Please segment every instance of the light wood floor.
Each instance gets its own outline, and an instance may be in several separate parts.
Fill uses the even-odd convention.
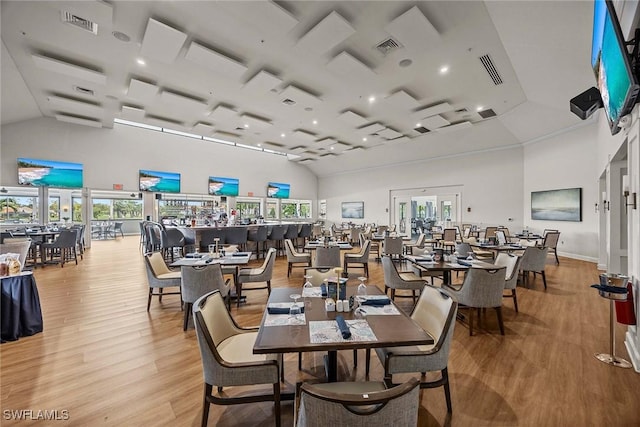
[[[203,382],[198,348],[193,329],[182,332],[182,314],[177,296],[166,296],[161,305],[154,297],[150,313],[146,313],[147,283],[137,237],[129,236],[121,240],[95,242],[79,265],[49,266],[35,270],[44,317],[44,333],[0,345],[2,425],[52,425],[49,421],[15,422],[4,419],[5,410],[68,410],[69,421],[56,421],[54,425],[181,426],[200,425]],[[606,365],[593,358],[595,352],[609,352],[608,305],[589,285],[598,281],[594,264],[563,258],[559,267],[550,261],[547,267],[549,289],[545,292],[539,277],[528,289],[518,288],[520,312],[516,315],[511,299],[504,302],[506,336],[499,335],[493,311],[487,311],[485,326],[470,337],[466,325],[457,321],[449,365],[454,416],[447,418],[443,388],[424,390],[421,395],[420,426],[640,426],[640,374]],[[209,426],[273,426],[273,405],[266,403],[221,407],[211,406]],[[286,356],[286,385],[322,374],[321,354],[305,355],[303,371],[298,373],[295,354]],[[239,323],[246,326],[259,324],[266,299],[266,290],[247,293],[249,303],[231,312]],[[301,269],[295,269],[291,279],[286,279],[286,259],[278,258],[273,286],[302,286]],[[339,352],[340,375],[349,379],[364,380],[364,364],[353,370],[351,352]],[[381,264],[370,262],[370,283],[383,286]],[[283,426],[293,424],[293,404],[283,403]],[[617,353],[626,357],[623,341],[624,327],[617,325]],[[376,355],[372,356],[372,379],[382,379],[382,369]],[[400,300],[400,305],[409,311],[409,300]]]

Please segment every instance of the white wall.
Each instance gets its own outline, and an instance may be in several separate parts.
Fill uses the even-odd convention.
[[[461,206],[462,214],[462,222],[481,224],[498,224],[507,226],[514,230],[522,229],[523,184],[522,175],[523,150],[519,147],[464,156],[444,158],[371,169],[319,178],[319,198],[327,200],[327,220],[331,222],[341,222],[341,201],[365,201],[363,222],[388,223],[390,215],[386,209],[391,209],[389,195],[391,190],[414,188],[419,189],[429,187],[462,186]],[[467,207],[471,207],[471,212],[467,212]],[[512,218],[514,222],[509,222],[507,218]]]
[[[245,196],[252,191],[257,198],[266,196],[267,181],[291,183],[291,198],[317,200],[317,178],[309,169],[288,160],[283,156],[227,146],[220,144],[117,124],[111,129],[97,129],[84,126],[62,123],[50,118],[42,118],[1,126],[0,164],[0,184],[8,186],[17,185],[17,157],[25,157],[76,162],[84,164],[84,186],[93,189],[112,189],[114,184],[123,184],[125,191],[138,191],[138,169],[146,169],[181,173],[181,193],[207,194],[208,176],[222,176],[240,178],[240,196]]]
[[[598,122],[592,123],[538,142],[527,144],[524,149],[524,187],[523,185],[525,222],[532,230],[541,231],[546,228],[557,229],[561,232],[558,253],[567,256],[597,262],[599,250],[598,239],[599,226],[598,215],[595,211],[595,204],[598,200],[597,146]],[[582,222],[532,220],[530,215],[531,209],[531,198],[529,194],[533,191],[549,190],[582,187]]]

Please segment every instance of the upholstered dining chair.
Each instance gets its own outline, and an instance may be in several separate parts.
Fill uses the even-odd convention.
[[[456,245],[457,239],[456,240],[457,234],[457,228],[445,228],[443,231],[442,241],[440,243],[443,249],[453,252]]]
[[[370,240],[364,239],[359,252],[355,253],[345,253],[343,258],[344,264],[344,271],[345,275],[348,275],[348,268],[350,264],[352,265],[354,264],[360,268],[363,268],[365,277],[369,277],[368,263],[370,250],[371,242]]]
[[[283,243],[286,233],[288,229],[288,225],[284,224],[282,225],[273,225],[270,231],[268,236],[268,240],[273,241],[273,247],[276,247],[277,253],[284,251],[283,247]]]
[[[181,295],[181,273],[178,271],[171,271],[167,266],[161,253],[159,252],[152,252],[144,256],[149,289],[147,309],[149,312],[152,296],[158,296],[161,303],[163,295]],[[164,292],[164,288],[173,288],[177,287],[179,291]],[[159,290],[154,293],[155,288]]]
[[[41,255],[43,266],[47,261],[47,254],[50,262],[54,261],[54,257],[58,257],[62,268],[66,262],[74,259],[76,266],[78,262],[77,257],[76,241],[77,235],[76,230],[62,230],[53,243],[41,243],[40,247],[41,251]]]
[[[415,305],[416,301],[416,290],[420,290],[425,286],[426,282],[421,278],[412,272],[398,271],[395,264],[389,256],[382,256],[382,262],[385,285],[385,295],[390,288],[391,290],[391,300],[396,298],[396,290],[411,290],[411,295],[397,295],[399,297],[412,297]]]
[[[289,277],[292,271],[293,267],[311,267],[311,254],[304,252],[298,252],[295,248],[291,239],[285,239],[285,250],[287,258],[288,266],[287,273],[287,277]],[[297,264],[304,264],[302,265],[295,265]]]
[[[204,389],[202,419],[201,425],[207,427],[210,404],[224,405],[250,403],[273,400],[277,427],[281,424],[280,395],[280,369],[282,357],[274,355],[255,355],[252,351],[259,329],[240,328],[235,322],[226,308],[222,296],[218,290],[204,295],[194,302],[193,311],[196,334],[200,351],[204,377]],[[223,387],[232,386],[251,386],[272,384],[272,391],[260,394],[242,394],[230,397],[223,393]]]
[[[494,238],[495,236],[495,232],[497,231],[498,227],[492,226],[488,226],[487,228],[486,226],[484,237],[485,239]]]
[[[519,268],[522,258],[518,255],[501,252],[497,256],[493,265],[506,268],[504,289],[512,291],[510,292],[512,293],[503,295],[503,297],[508,297],[513,298],[515,311],[518,312],[518,308],[516,291],[518,278],[519,274],[518,275]]]
[[[265,260],[261,266],[257,268],[243,268],[238,271],[237,302],[237,306],[239,307],[243,289],[246,290],[250,290],[267,289],[269,295],[271,291],[271,283],[276,256],[276,248],[270,248],[265,256]],[[266,282],[266,286],[246,288],[244,285],[248,283],[254,283],[257,282]]]
[[[259,259],[261,254],[265,251],[264,247],[268,238],[268,229],[266,225],[260,225],[255,228],[249,230],[248,235],[248,241],[255,242],[256,250],[256,259]]]
[[[555,257],[556,263],[559,266],[559,259],[557,253],[557,245],[559,240],[560,232],[554,231],[549,231],[545,233],[544,238],[542,245],[543,246],[548,248],[548,253],[553,253]]]
[[[330,246],[328,247],[319,247],[315,249],[316,255],[314,265],[321,267],[341,267],[340,252],[340,248],[337,246]]]
[[[499,326],[501,334],[504,335],[504,327],[501,308],[502,304],[503,292],[505,287],[506,267],[497,267],[493,269],[470,268],[467,272],[460,288],[456,287],[444,285],[449,293],[457,300],[461,307],[469,308],[469,333],[473,336],[473,311],[477,308],[478,318],[480,322],[480,309],[485,308],[494,308],[496,312]]]
[[[225,281],[222,269],[220,264],[210,264],[203,266],[185,266],[181,267],[181,286],[182,298],[185,305],[184,310],[184,319],[183,330],[187,330],[190,314],[192,310],[193,303],[203,295],[215,290],[219,291],[221,296],[226,300],[227,308],[230,311],[230,297],[229,293],[230,285],[229,286],[230,278]]]
[[[394,257],[400,259],[403,253],[403,242],[401,237],[394,237],[386,236],[383,243],[382,250],[383,251],[382,255],[387,256]]]
[[[296,412],[296,427],[304,427],[348,426],[367,427],[406,426],[416,426],[418,422],[419,403],[419,383],[417,379],[411,377],[406,383],[387,389],[383,382],[343,382],[314,384],[304,383],[300,388],[299,408]]]
[[[541,274],[543,280],[544,288],[547,289],[547,284],[545,272],[545,268],[548,252],[548,248],[546,247],[530,246],[525,249],[520,266],[520,270],[522,273],[523,280],[522,282],[525,287],[528,287],[529,272],[534,272],[534,280],[537,273]]]
[[[408,243],[403,243],[403,248],[404,248],[403,252],[406,254],[411,254],[414,247],[420,248],[424,247],[426,235],[422,232],[421,231],[415,241],[407,242]]]
[[[431,388],[443,386],[448,412],[452,412],[448,373],[448,361],[455,323],[458,305],[444,290],[427,285],[421,292],[420,298],[410,316],[424,330],[432,336],[435,344],[427,345],[380,348],[375,350],[384,368],[384,382],[389,387],[393,385],[392,378],[393,374],[410,373],[418,372],[422,373],[440,371],[441,378],[434,381],[421,381],[420,388]],[[368,377],[370,350],[367,350],[366,359],[366,374]]]

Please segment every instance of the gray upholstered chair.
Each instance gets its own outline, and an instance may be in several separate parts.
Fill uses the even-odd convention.
[[[304,246],[311,236],[312,232],[312,224],[307,223],[301,225],[298,235],[296,239],[296,246],[300,247],[304,247]],[[298,245],[299,238],[303,240],[302,241],[301,245]]]
[[[283,245],[284,238],[286,233],[288,229],[288,225],[273,225],[270,231],[268,236],[268,240],[273,241],[273,247],[275,247],[278,252],[284,252]]]
[[[269,295],[271,291],[271,282],[276,256],[276,248],[270,248],[265,257],[263,264],[257,268],[243,268],[238,271],[238,284],[237,288],[238,292],[237,299],[237,304],[239,308],[243,290],[250,290],[267,289]],[[266,286],[260,287],[254,287],[248,288],[244,287],[245,283],[266,282]]]
[[[416,301],[416,290],[420,290],[425,286],[426,282],[413,272],[398,271],[390,256],[382,256],[382,262],[385,285],[385,295],[388,289],[391,289],[391,300],[396,298],[396,290],[410,290],[412,291],[411,295],[397,295],[399,297],[412,297],[415,305]]]
[[[32,240],[29,238],[5,238],[3,243],[0,246],[0,254],[4,254],[11,253],[19,255],[18,260],[20,263],[20,268],[22,272],[25,266],[28,253],[31,247]]]
[[[322,237],[324,234],[324,230],[322,225],[318,224],[314,224],[312,228],[312,237],[317,239],[318,238]]]
[[[330,246],[328,247],[319,247],[315,249],[316,256],[314,265],[320,267],[341,267],[340,252],[340,248],[337,246]]]
[[[506,274],[504,290],[511,290],[511,293],[503,295],[503,297],[508,297],[513,298],[515,311],[518,312],[517,296],[516,292],[518,277],[518,271],[522,258],[518,255],[501,252],[497,255],[494,265],[506,268]]]
[[[418,422],[419,403],[419,383],[417,379],[411,377],[407,382],[392,388],[386,389],[384,383],[378,382],[345,382],[314,384],[304,383],[300,389],[299,407],[297,413],[296,427],[354,426],[361,427],[416,426]]]
[[[209,408],[210,404],[224,405],[250,403],[261,401],[274,401],[276,424],[278,427],[281,421],[280,400],[280,366],[281,356],[253,354],[253,348],[259,329],[240,328],[234,321],[226,308],[219,290],[204,295],[194,302],[193,310],[195,329],[201,356],[205,384],[201,425],[206,426],[208,422]],[[271,383],[273,390],[263,394],[242,394],[230,397],[223,393],[223,386],[251,386]],[[217,392],[213,391],[217,386]]]
[[[385,256],[395,257],[399,259],[403,253],[403,242],[401,237],[394,237],[386,236],[382,247],[383,253],[382,255]]]
[[[380,235],[384,235],[388,229],[389,227],[386,225],[378,225],[376,232],[376,234]]]
[[[425,239],[426,237],[424,233],[420,232],[418,236],[415,241],[407,242],[408,243],[403,243],[404,251],[405,254],[411,254],[412,252],[412,248],[416,247],[419,248],[423,248],[425,243]]]
[[[469,329],[470,335],[473,335],[473,308],[477,309],[478,317],[480,321],[480,309],[485,308],[495,308],[501,334],[504,335],[504,327],[501,308],[503,295],[503,291],[505,286],[506,267],[498,267],[495,269],[470,268],[466,274],[463,283],[459,289],[445,284],[449,293],[457,300],[460,305],[470,309],[469,316]]]
[[[291,273],[293,267],[311,267],[311,254],[309,253],[296,251],[296,250],[291,239],[285,239],[285,250],[287,258],[288,266],[287,273],[287,277],[289,277]],[[295,265],[301,263],[305,265]]]
[[[245,251],[248,239],[248,227],[227,227],[225,235],[225,245],[235,245],[241,251]]]
[[[178,249],[180,256],[184,256],[183,250],[185,243],[185,238],[183,233],[177,228],[170,227],[162,229],[161,234],[161,250],[163,253],[165,258],[170,258],[173,262],[175,249]]]
[[[40,246],[43,266],[47,261],[47,254],[49,258],[49,262],[54,262],[54,258],[58,257],[62,268],[66,261],[74,260],[76,265],[78,264],[77,255],[76,242],[77,234],[75,230],[62,230],[53,243],[42,243]]]
[[[406,346],[375,349],[385,371],[384,378],[385,382],[388,387],[392,385],[392,375],[395,374],[420,372],[421,373],[441,371],[441,378],[434,381],[424,381],[420,383],[420,388],[432,388],[440,386],[444,386],[445,395],[448,411],[452,412],[448,373],[448,361],[455,323],[458,305],[446,292],[440,289],[426,285],[421,292],[420,298],[410,317],[435,339],[433,345]],[[369,349],[367,351],[366,375],[369,371]]]
[[[222,269],[220,264],[210,264],[203,266],[181,266],[181,286],[182,298],[185,305],[184,310],[184,321],[183,330],[187,330],[191,310],[194,302],[203,295],[215,290],[219,291],[221,295],[226,301],[228,310],[230,310],[229,279],[225,281]]]
[[[158,296],[161,303],[163,295],[181,295],[181,273],[178,271],[171,271],[167,266],[161,253],[159,252],[154,252],[145,255],[145,264],[149,288],[147,310],[149,312],[152,296]],[[164,288],[172,288],[177,287],[179,291],[168,292],[164,292]],[[153,292],[157,288],[159,292]]]
[[[370,240],[364,239],[359,252],[355,253],[345,253],[343,258],[344,262],[344,273],[348,276],[348,268],[350,264],[356,264],[357,268],[363,268],[364,272],[364,276],[369,277],[368,263],[370,250],[371,242]]]
[[[559,261],[557,253],[557,246],[559,239],[560,233],[556,231],[549,231],[544,235],[544,239],[542,245],[543,246],[548,248],[548,253],[553,253],[555,257],[557,266],[559,265]]]
[[[256,259],[260,258],[261,253],[264,253],[265,249],[264,247],[268,238],[268,229],[266,225],[260,225],[255,228],[249,230],[248,235],[248,241],[255,242],[256,248]]]
[[[308,280],[315,287],[321,286],[325,280],[334,277],[336,277],[336,273],[334,267],[306,267],[304,273],[305,276],[310,276]],[[306,282],[306,279],[303,281]]]
[[[545,272],[545,268],[548,251],[548,247],[542,247],[532,246],[525,249],[520,266],[520,270],[523,276],[523,285],[528,287],[528,280],[530,271],[534,273],[534,280],[537,273],[540,273],[543,280],[544,288],[547,289],[547,285]]]

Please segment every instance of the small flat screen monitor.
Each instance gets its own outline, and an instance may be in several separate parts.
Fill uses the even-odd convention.
[[[267,190],[267,196],[271,198],[282,198],[287,199],[290,195],[290,184],[285,183],[281,183],[269,182]]]
[[[83,188],[83,165],[78,163],[32,159],[30,158],[18,158],[18,183],[22,185],[37,186],[45,186],[63,188]]]
[[[139,170],[139,190],[142,191],[172,193],[180,193],[180,183],[181,175],[178,173],[144,170]]]
[[[222,196],[238,196],[239,192],[239,179],[233,178],[218,177],[210,176],[209,179],[208,190],[209,194],[213,195]]]

